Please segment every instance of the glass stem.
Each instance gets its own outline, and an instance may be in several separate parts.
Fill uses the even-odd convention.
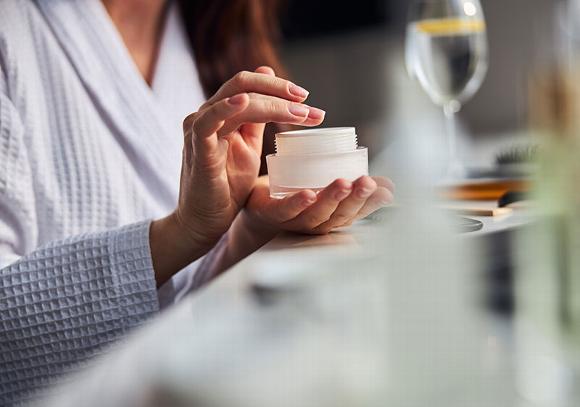
[[[457,138],[455,122],[455,111],[448,104],[443,107],[445,117],[446,131],[447,136],[448,152],[449,160],[454,161],[456,157],[457,153]]]
[[[460,174],[462,167],[461,161],[459,160],[457,144],[457,130],[455,120],[455,115],[460,109],[459,102],[453,101],[444,105],[443,109],[445,117],[448,149],[448,169],[449,175],[455,177],[462,176]]]

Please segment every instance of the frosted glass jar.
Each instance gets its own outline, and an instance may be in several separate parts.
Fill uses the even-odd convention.
[[[364,175],[368,175],[368,148],[358,146],[355,128],[350,127],[342,128],[322,128],[284,132],[276,134],[276,153],[267,156],[267,161],[271,196],[280,198],[292,193],[306,189],[320,191],[338,178],[342,178],[352,181]]]

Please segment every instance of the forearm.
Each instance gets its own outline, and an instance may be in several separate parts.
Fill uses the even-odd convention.
[[[201,233],[193,234],[191,230],[185,230],[175,213],[164,218],[152,222],[150,232],[150,240],[151,256],[158,288],[169,280],[173,275],[208,253],[213,249],[197,271],[195,287],[203,285],[258,249],[275,237],[279,230],[258,221],[250,219],[246,211],[242,210],[235,219],[228,231],[220,241],[205,239]]]
[[[22,257],[16,262],[0,270],[0,361],[0,405],[19,402],[63,373],[72,371],[81,362],[104,350],[106,346],[146,320],[159,309],[149,250],[149,221],[112,230],[74,237],[42,247]]]
[[[249,255],[257,250],[273,238],[279,233],[279,229],[271,228],[259,223],[251,221],[243,210],[236,218],[229,230],[206,257],[196,272],[193,284],[190,288],[194,290],[199,288],[218,276]]]
[[[263,246],[275,237],[280,231],[280,229],[271,227],[261,223],[251,220],[246,211],[244,209],[236,218],[228,234],[228,243],[226,246],[218,268],[222,272],[228,269],[238,262],[254,252]]]

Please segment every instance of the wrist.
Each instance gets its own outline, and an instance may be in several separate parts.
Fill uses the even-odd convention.
[[[249,235],[254,237],[258,240],[267,242],[277,236],[282,230],[276,226],[259,219],[255,216],[252,216],[247,209],[243,209],[240,213],[238,217],[242,227],[246,230]]]
[[[219,240],[220,236],[211,237],[212,236],[207,229],[200,226],[196,226],[194,222],[187,222],[178,208],[166,218],[171,227],[184,243],[185,243],[190,247],[195,247],[206,248],[208,250]]]
[[[176,273],[190,264],[208,252],[212,246],[212,242],[207,239],[203,239],[200,234],[195,233],[184,225],[180,220],[178,214],[175,212],[166,217],[152,222],[150,229],[150,244],[152,260],[158,287],[168,280]]]
[[[235,219],[228,233],[228,242],[227,249],[221,263],[221,268],[226,269],[257,250],[271,240],[280,233],[280,229],[274,227],[251,217],[246,210],[242,210]]]

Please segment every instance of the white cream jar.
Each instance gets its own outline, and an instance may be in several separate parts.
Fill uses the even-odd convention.
[[[285,132],[276,134],[276,153],[267,156],[267,161],[271,196],[280,198],[292,193],[306,189],[317,191],[322,190],[337,178],[342,178],[352,181],[363,175],[368,175],[368,151],[366,147],[358,147],[356,131],[352,126],[342,128],[323,128]]]

